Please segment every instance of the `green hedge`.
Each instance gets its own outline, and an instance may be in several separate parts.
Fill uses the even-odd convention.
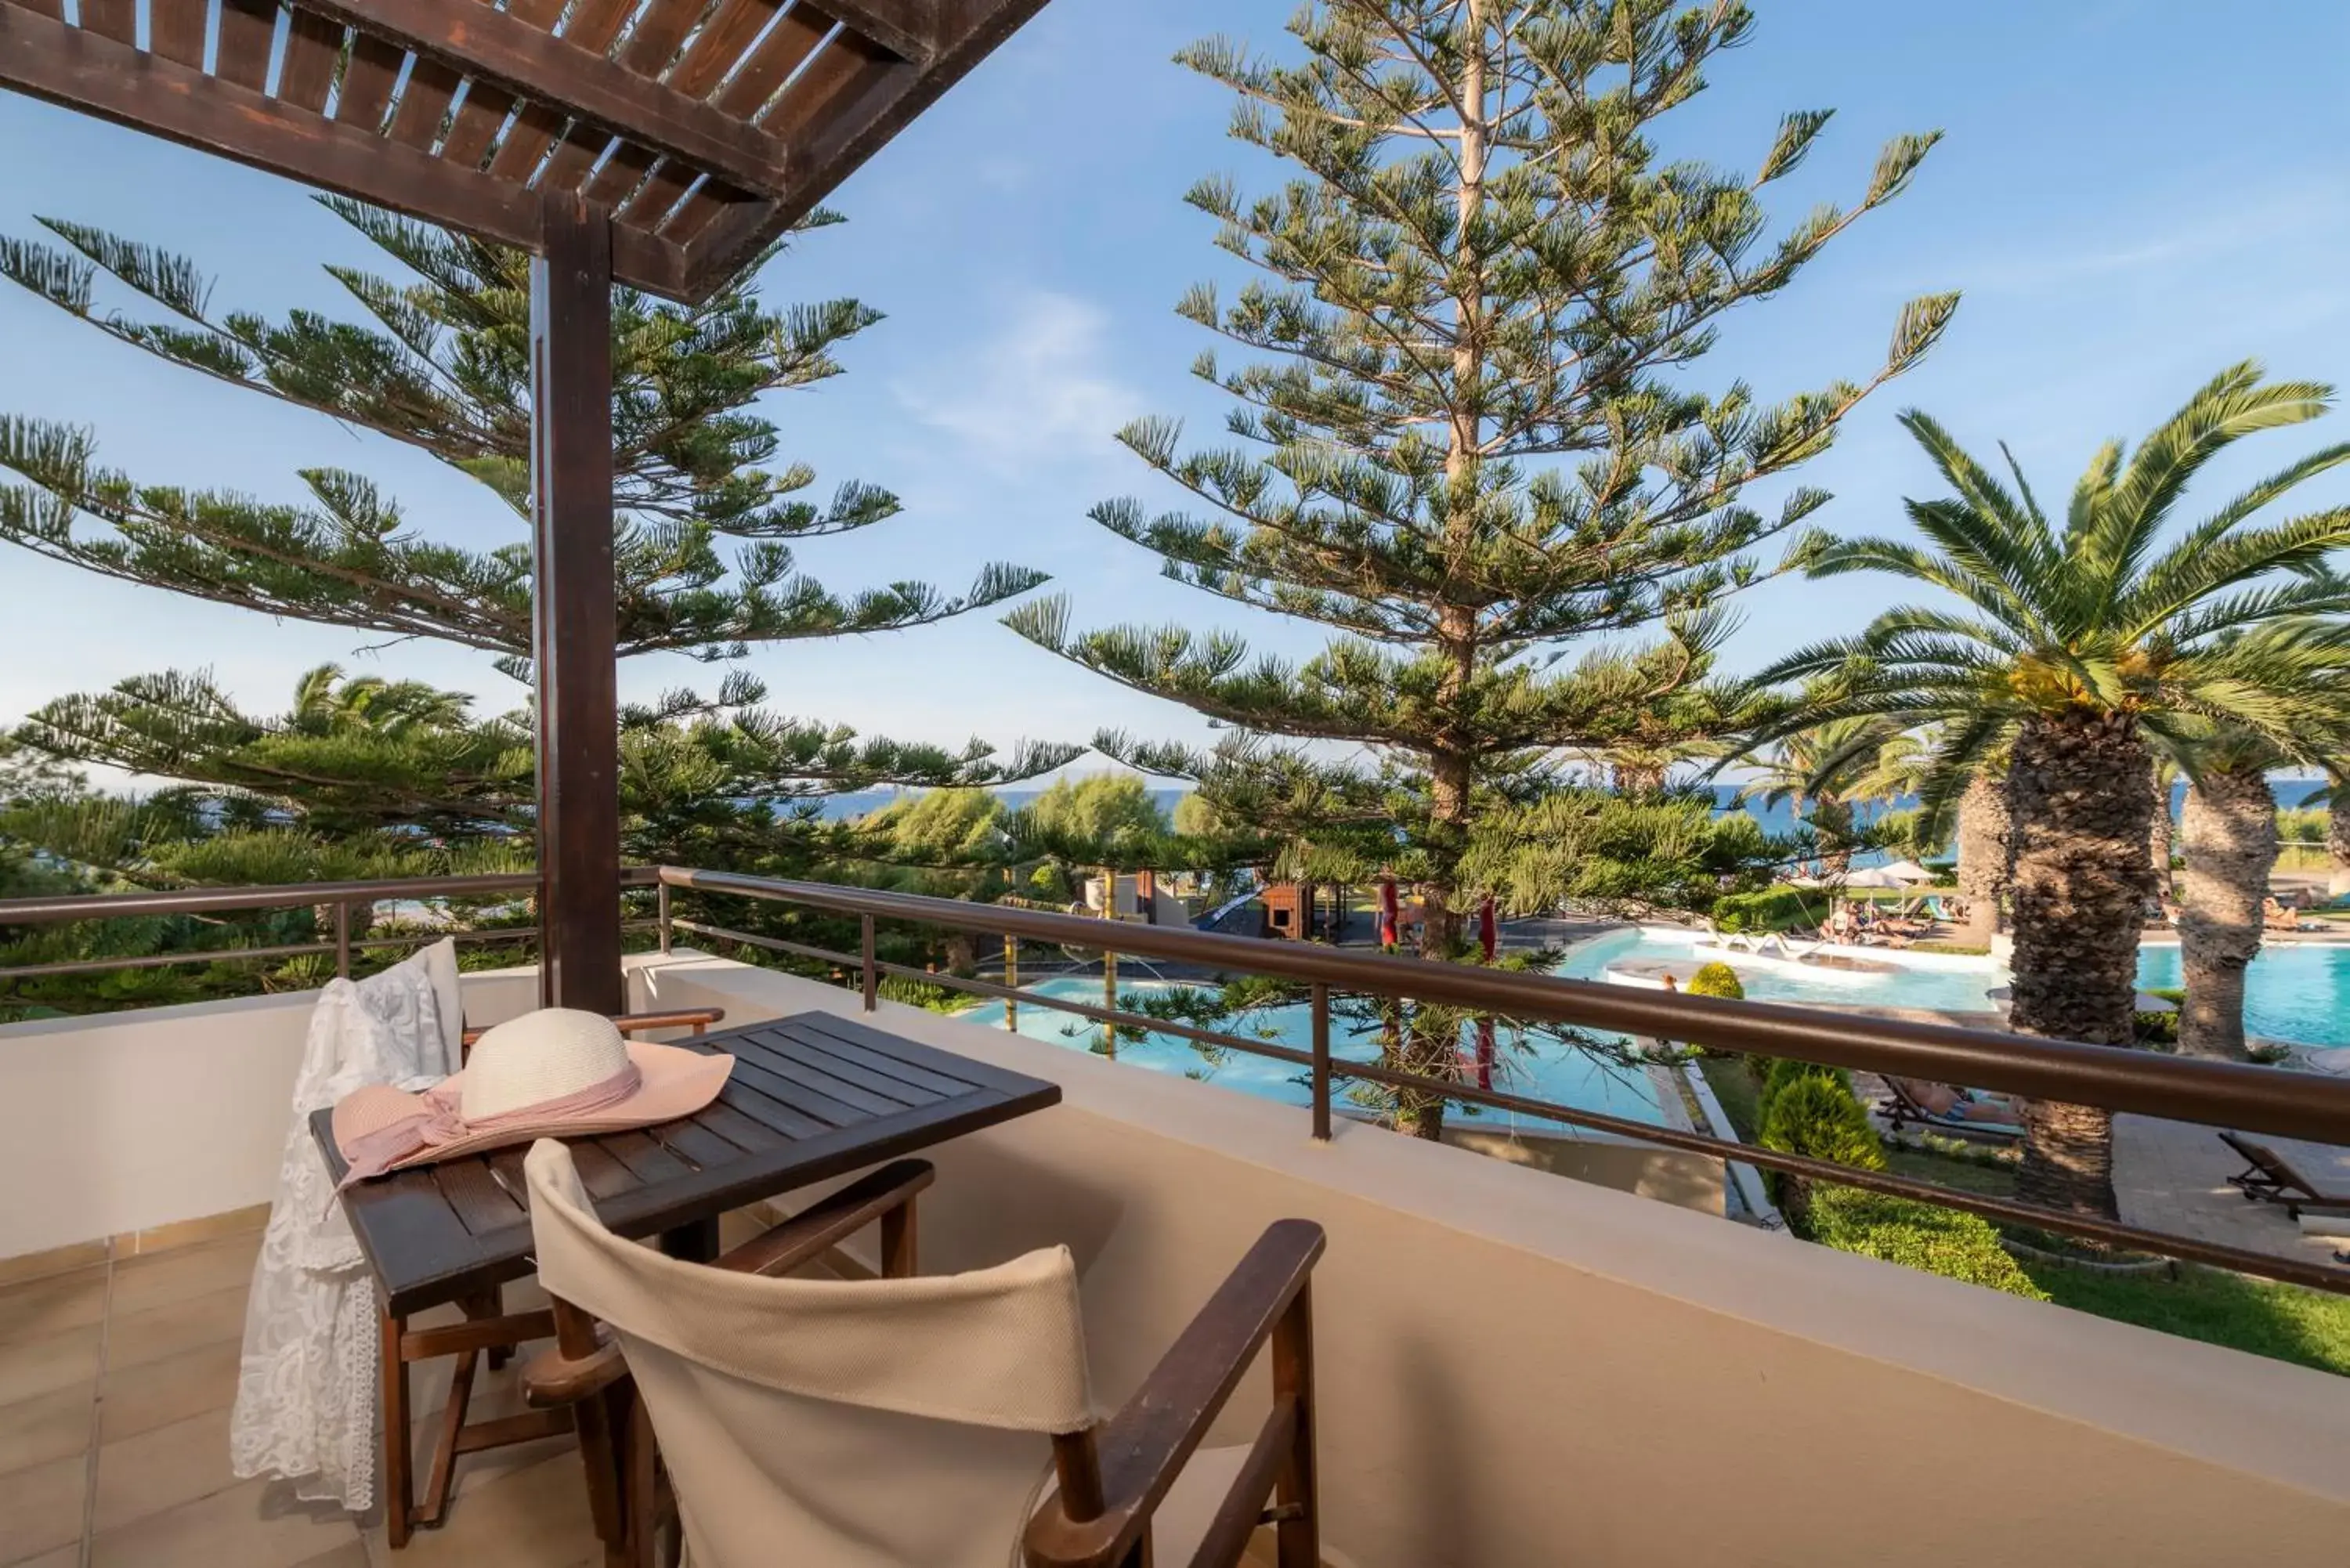
[[[1756,1111],[1758,1125],[1767,1126],[1773,1104],[1783,1090],[1802,1077],[1815,1077],[1829,1081],[1841,1087],[1848,1098],[1852,1097],[1851,1076],[1847,1070],[1783,1058],[1753,1058],[1761,1075]]]
[[[1705,963],[1692,975],[1684,989],[1687,994],[1743,1001],[1745,993],[1735,970],[1726,963],[1716,961]]]
[[[1882,1143],[1849,1085],[1848,1077],[1814,1068],[1794,1076],[1773,1093],[1766,1085],[1759,1141],[1762,1147],[1865,1169],[1880,1169],[1885,1163]]]
[[[2001,1246],[1993,1228],[1982,1218],[1898,1198],[1844,1188],[1820,1188],[1812,1192],[1809,1217],[1810,1239],[1814,1242],[2034,1300],[2051,1300]]]
[[[1825,916],[1825,896],[1787,887],[1775,887],[1756,891],[1726,895],[1717,899],[1711,912],[1719,928],[1726,931],[1770,932],[1815,923]]]

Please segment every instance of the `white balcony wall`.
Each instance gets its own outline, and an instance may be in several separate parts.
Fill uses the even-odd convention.
[[[1836,1253],[1660,1203],[1358,1126],[1316,1147],[1302,1110],[883,1002],[880,1027],[1062,1084],[1063,1105],[929,1152],[941,1173],[920,1214],[924,1269],[941,1272],[1066,1242],[1080,1262],[1100,1395],[1122,1399],[1270,1220],[1305,1215],[1327,1228],[1329,1251],[1314,1279],[1328,1540],[1361,1568],[1876,1567],[1887,1563],[2204,1568],[2214,1562],[2341,1568],[2350,1537],[2350,1401],[2343,1380]],[[816,1008],[858,1016],[853,993],[715,960],[646,971],[647,1006],[723,1005],[732,1024]],[[1263,1378],[1245,1384],[1223,1435],[1236,1440],[1263,1410]]]
[[[276,1188],[292,1089],[316,996],[315,991],[0,1026],[0,1108],[7,1130],[0,1141],[0,1260],[265,1204]],[[513,969],[466,974],[463,987],[469,1023],[490,1024],[536,1005],[536,971]]]

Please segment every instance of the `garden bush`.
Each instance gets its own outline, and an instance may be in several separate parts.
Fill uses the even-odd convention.
[[[901,976],[881,977],[876,989],[882,999],[941,1012],[951,1012],[974,1004],[978,999],[969,994],[946,987]]]
[[[1811,1194],[1808,1220],[1810,1239],[1818,1243],[2034,1300],[2050,1300],[2001,1246],[1993,1228],[1980,1217],[1894,1197],[1844,1188],[1819,1188]]]
[[[1809,1076],[1824,1078],[1839,1085],[1849,1097],[1851,1091],[1851,1078],[1847,1070],[1782,1058],[1750,1058],[1750,1064],[1760,1079],[1756,1113],[1759,1125],[1767,1125],[1773,1103],[1781,1092],[1798,1079]]]
[[[1741,1000],[1744,998],[1743,987],[1735,971],[1727,964],[1717,961],[1705,963],[1692,975],[1683,989],[1689,995]]]
[[[1816,898],[1807,898],[1803,890],[1785,887],[1776,887],[1752,892],[1724,895],[1716,901],[1711,912],[1717,925],[1725,931],[1771,932],[1818,922],[1825,909]]]
[[[1881,1169],[1886,1163],[1881,1142],[1845,1075],[1814,1067],[1781,1085],[1774,1094],[1766,1087],[1759,1142],[1763,1147],[1865,1169]]]

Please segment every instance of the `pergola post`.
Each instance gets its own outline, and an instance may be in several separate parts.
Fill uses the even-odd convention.
[[[569,192],[546,197],[541,209],[542,247],[532,262],[534,655],[542,1004],[616,1014],[624,1011],[620,940],[610,325],[612,236],[609,213]]]

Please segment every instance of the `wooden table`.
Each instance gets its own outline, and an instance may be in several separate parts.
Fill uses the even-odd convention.
[[[571,1141],[577,1168],[604,1222],[625,1236],[660,1235],[666,1250],[689,1258],[714,1256],[717,1219],[722,1213],[1049,1106],[1060,1100],[1059,1085],[951,1054],[827,1012],[812,1012],[673,1043],[687,1049],[733,1054],[737,1064],[717,1101],[692,1116],[647,1128]],[[444,1511],[456,1455],[569,1430],[568,1411],[538,1411],[467,1426],[464,1418],[476,1358],[554,1332],[547,1311],[505,1314],[496,1299],[501,1283],[533,1272],[522,1146],[400,1171],[354,1187],[342,1197],[356,1235],[376,1274],[382,1321],[387,1533],[393,1547],[404,1544],[413,1525],[437,1522]],[[421,1509],[413,1501],[409,1442],[409,1364],[444,1354],[460,1355]],[[410,1315],[450,1302],[463,1306],[468,1322],[411,1331]],[[311,1127],[336,1180],[346,1168],[331,1139],[330,1111],[315,1114]]]

